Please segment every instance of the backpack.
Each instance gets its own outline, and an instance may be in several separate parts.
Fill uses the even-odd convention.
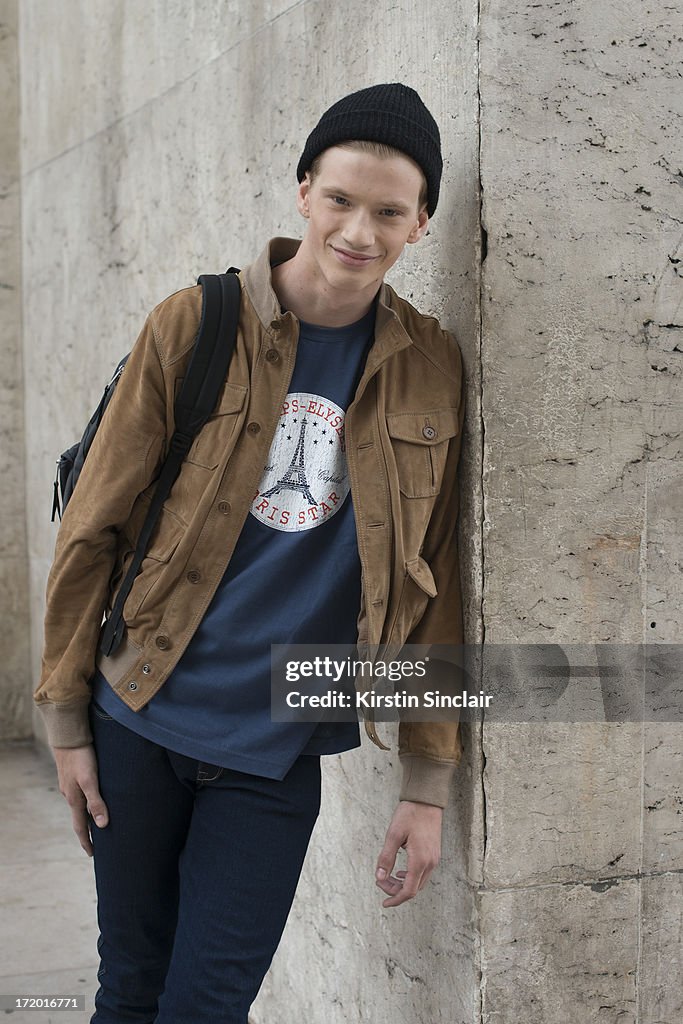
[[[146,518],[139,535],[134,556],[119,590],[110,617],[103,623],[100,640],[100,651],[107,656],[112,655],[121,643],[124,633],[123,607],[139,570],[162,507],[178,475],[182,463],[194,439],[213,411],[226,376],[236,340],[241,292],[237,268],[231,267],[223,275],[200,275],[197,281],[203,288],[201,318],[189,365],[174,407],[175,427]],[[57,513],[60,517],[72,495],[92,442],[128,360],[130,352],[120,360],[80,440],[63,453],[57,461],[57,472],[53,487],[52,522]]]

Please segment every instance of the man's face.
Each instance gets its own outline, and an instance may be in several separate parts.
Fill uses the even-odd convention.
[[[407,156],[400,155],[384,158],[371,153],[335,146],[324,151],[319,162],[319,171],[311,184],[308,173],[300,185],[297,197],[297,208],[310,223],[302,245],[329,287],[336,290],[375,293],[387,272],[395,263],[406,244],[418,241],[426,231],[428,222],[426,208],[418,209],[418,202],[423,180],[419,167]]]

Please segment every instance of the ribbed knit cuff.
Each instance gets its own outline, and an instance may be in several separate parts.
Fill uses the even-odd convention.
[[[48,736],[48,741],[51,747],[65,747],[70,748],[84,746],[94,741],[90,728],[88,712],[89,701],[78,700],[59,705],[50,701],[44,701],[35,704],[42,715]]]
[[[399,754],[403,770],[403,775],[399,799],[430,804],[445,808],[449,802],[451,785],[457,764],[446,762],[438,762],[413,754]]]

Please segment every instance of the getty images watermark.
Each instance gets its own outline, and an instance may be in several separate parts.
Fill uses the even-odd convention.
[[[477,696],[465,690],[457,694],[431,690],[415,685],[428,679],[431,657],[384,660],[348,656],[342,660],[326,655],[315,655],[310,659],[287,659],[284,667],[285,679],[288,684],[304,682],[304,686],[288,690],[284,696],[287,708],[379,709],[396,709],[488,707],[492,698],[481,690]],[[315,687],[310,689],[305,685],[308,680],[330,683],[326,689]],[[411,689],[405,686],[386,692],[385,682],[393,684],[411,682]],[[361,689],[344,688],[343,683],[361,681]]]
[[[413,721],[475,720],[532,722],[551,721],[683,721],[683,645],[673,644],[527,644],[405,645],[401,648],[336,645],[271,645],[271,719],[283,722],[348,722],[370,716],[376,721],[406,720]]]

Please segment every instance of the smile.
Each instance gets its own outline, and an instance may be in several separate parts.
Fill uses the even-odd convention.
[[[372,256],[366,256],[349,252],[345,250],[332,247],[335,254],[340,261],[347,266],[360,267],[365,266],[378,257]]]

